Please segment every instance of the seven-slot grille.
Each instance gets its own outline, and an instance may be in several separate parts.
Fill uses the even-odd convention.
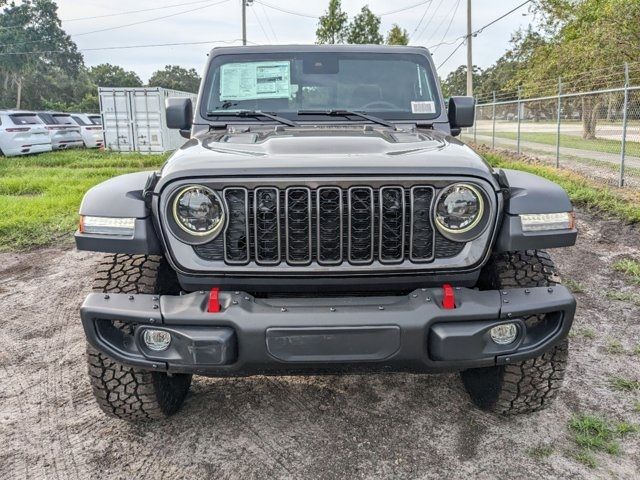
[[[198,254],[204,258],[223,260],[228,264],[244,265],[253,262],[264,266],[284,264],[302,266],[314,263],[327,266],[344,264],[361,265],[373,263],[396,264],[408,261],[415,263],[430,262],[443,251],[445,257],[459,253],[465,245],[448,241],[434,230],[431,218],[432,205],[435,195],[434,187],[428,185],[408,187],[390,185],[377,188],[366,186],[354,186],[347,188],[335,186],[322,186],[316,189],[300,186],[281,188],[265,186],[252,189],[241,187],[230,187],[223,190],[222,196],[227,207],[228,221],[224,234],[208,244],[195,247]]]

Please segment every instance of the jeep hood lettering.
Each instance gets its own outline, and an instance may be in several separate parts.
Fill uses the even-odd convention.
[[[454,138],[434,130],[395,130],[380,128],[345,126],[295,128],[275,128],[255,130],[243,127],[222,132],[212,132],[191,139],[171,156],[162,168],[162,184],[175,179],[220,176],[353,175],[468,175],[483,178],[496,185],[491,168],[482,157]]]

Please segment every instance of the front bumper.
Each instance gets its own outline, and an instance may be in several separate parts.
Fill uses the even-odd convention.
[[[199,292],[178,296],[130,295],[122,294],[89,294],[81,309],[81,317],[88,341],[101,352],[124,364],[160,371],[218,376],[233,376],[263,374],[303,374],[372,371],[402,371],[425,372],[451,371],[509,363],[539,356],[567,336],[575,314],[575,299],[564,286],[496,291],[480,291],[464,288],[455,288],[455,309],[443,309],[443,289],[419,289],[406,296],[259,299],[242,292],[220,292],[220,313],[207,312],[209,293]],[[172,338],[169,348],[162,352],[153,352],[144,345],[142,334],[148,328],[170,331]],[[489,330],[495,325],[515,321],[519,331],[517,339],[509,345],[498,345],[491,340]],[[119,329],[113,326],[113,320],[136,325],[135,329]],[[542,313],[545,318],[530,326],[526,319]]]

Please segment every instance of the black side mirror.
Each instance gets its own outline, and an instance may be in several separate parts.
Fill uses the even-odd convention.
[[[460,134],[462,128],[470,127],[474,125],[475,111],[475,100],[473,97],[459,96],[454,96],[449,98],[448,117],[452,136],[456,136]]]
[[[192,126],[193,120],[193,106],[190,98],[175,97],[166,99],[166,115],[167,127],[171,129],[179,129],[183,135],[183,131],[189,132]]]

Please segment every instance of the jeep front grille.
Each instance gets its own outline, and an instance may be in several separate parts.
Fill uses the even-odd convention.
[[[432,205],[435,194],[434,187],[427,185],[409,187],[389,185],[376,188],[365,186],[340,187],[336,186],[272,188],[260,187],[255,188],[233,187],[224,189],[222,196],[227,206],[228,221],[224,234],[207,244],[194,247],[197,254],[206,260],[221,260],[230,265],[245,265],[251,262],[264,266],[285,264],[295,266],[302,266],[314,263],[324,266],[347,264],[365,265],[377,262],[384,264],[399,264],[407,261],[418,264],[431,262],[434,258],[455,256],[464,248],[464,244],[448,241],[434,230],[431,218]]]

